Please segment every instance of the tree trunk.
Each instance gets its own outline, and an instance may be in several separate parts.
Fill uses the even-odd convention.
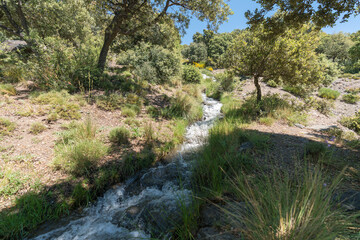
[[[113,41],[119,32],[119,23],[117,22],[119,17],[120,16],[116,15],[109,26],[106,28],[105,33],[104,41],[103,46],[100,53],[97,66],[101,73],[104,71],[105,66],[108,53],[108,52]]]
[[[254,82],[257,92],[257,100],[258,104],[262,99],[262,97],[261,88],[259,82],[259,76],[254,76]]]

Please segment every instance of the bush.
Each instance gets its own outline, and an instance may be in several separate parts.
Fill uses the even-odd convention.
[[[126,106],[121,107],[121,112],[123,116],[124,114],[124,116],[133,118],[134,117],[138,114],[139,114],[141,110],[137,105],[129,104],[124,105]]]
[[[312,142],[308,142],[305,146],[305,150],[306,154],[314,157],[318,157],[325,154],[327,150],[327,149],[326,145],[322,143],[316,142],[310,141]]]
[[[308,95],[309,91],[303,86],[285,86],[284,85],[283,90],[293,94],[293,95],[304,98]]]
[[[351,104],[355,104],[359,101],[360,97],[356,95],[352,94],[347,94],[342,97],[342,98],[344,102]]]
[[[337,79],[340,73],[339,65],[335,62],[332,61],[328,59],[325,55],[321,54],[319,58],[319,62],[322,69],[324,69],[323,74],[324,72],[324,79],[322,83],[325,87],[326,86],[330,85],[333,81]]]
[[[340,95],[340,93],[338,91],[327,88],[320,88],[319,91],[319,96],[323,98],[329,99],[333,99],[333,100],[337,99]]]
[[[137,47],[133,50],[127,51],[124,56],[122,56],[120,60],[121,64],[124,64],[133,66],[135,75],[141,79],[149,82],[160,83],[168,83],[172,77],[177,76],[180,72],[181,68],[179,55],[177,52],[169,50],[157,45],[151,45],[146,43],[142,43]]]
[[[111,142],[118,145],[125,144],[129,143],[130,133],[127,129],[123,127],[118,127],[120,128],[116,128],[110,131],[109,138],[110,142]]]
[[[183,68],[183,80],[188,83],[200,83],[202,78],[202,76],[198,68],[195,67],[191,65],[185,65]]]
[[[360,112],[357,112],[354,117],[346,117],[340,120],[341,124],[348,128],[353,130],[359,134],[360,134]]]
[[[39,122],[35,122],[37,123],[33,123],[30,128],[30,131],[29,132],[36,135],[46,130],[46,126],[43,124]]]
[[[273,80],[269,80],[267,83],[267,85],[273,88],[274,88],[278,87],[278,84]]]
[[[234,74],[230,72],[226,72],[224,73],[220,73],[215,76],[215,77],[220,83],[221,87],[223,91],[233,91],[234,89]]]
[[[124,101],[123,97],[118,94],[112,94],[108,95],[105,95],[96,97],[96,103],[97,107],[106,111],[112,111],[118,109],[120,109],[122,104],[124,103]]]

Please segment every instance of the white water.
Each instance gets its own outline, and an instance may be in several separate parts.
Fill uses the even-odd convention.
[[[203,119],[189,126],[186,132],[186,140],[179,150],[178,155],[172,162],[166,165],[161,165],[150,169],[140,175],[136,176],[129,180],[122,186],[108,191],[92,206],[84,210],[81,218],[79,218],[46,233],[33,238],[35,240],[46,240],[50,239],[67,240],[73,239],[76,240],[84,239],[91,240],[99,239],[104,240],[122,239],[126,240],[137,239],[151,239],[151,232],[164,239],[168,239],[170,234],[168,232],[179,219],[180,205],[187,206],[191,201],[190,179],[191,177],[191,161],[184,160],[182,156],[186,153],[196,150],[203,145],[210,129],[215,120],[219,117],[222,104],[203,95],[204,102],[203,113]]]

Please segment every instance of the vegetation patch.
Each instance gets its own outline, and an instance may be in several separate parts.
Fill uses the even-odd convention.
[[[360,99],[360,97],[358,95],[352,94],[347,94],[343,96],[342,99],[345,102],[351,104],[356,104]]]
[[[45,125],[40,122],[35,122],[37,123],[33,123],[30,128],[29,132],[36,135],[39,134],[47,129]]]
[[[14,131],[16,127],[15,123],[14,123],[9,120],[4,118],[0,118],[0,136],[6,135],[10,135],[12,131],[13,132]]]
[[[129,143],[130,134],[129,130],[124,127],[119,127],[110,131],[109,138],[109,140],[113,143],[117,145],[120,145]]]
[[[356,116],[350,117],[345,117],[340,120],[341,124],[348,128],[353,130],[359,134],[360,134],[360,112],[359,112],[354,115]]]
[[[120,109],[122,105],[124,102],[124,98],[121,96],[117,94],[112,94],[108,95],[104,95],[96,97],[96,103],[97,107],[106,111],[112,111],[118,109]]]
[[[330,99],[335,100],[340,96],[340,93],[338,91],[328,88],[320,88],[319,91],[319,96],[322,98]]]
[[[0,84],[0,93],[5,95],[14,96],[17,94],[16,90],[13,85],[9,84]]]
[[[200,83],[202,79],[202,74],[201,76],[200,70],[192,65],[185,65],[183,68],[183,76],[182,76],[184,81],[188,83]]]

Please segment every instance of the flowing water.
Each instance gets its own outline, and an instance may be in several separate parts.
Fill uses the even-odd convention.
[[[98,199],[94,205],[84,210],[81,216],[74,217],[74,219],[64,224],[60,224],[55,228],[32,239],[39,240],[55,239],[62,240],[78,240],[82,239],[93,240],[98,239],[105,240],[122,239],[126,240],[135,239],[150,239],[152,235],[164,239],[170,239],[169,231],[181,220],[181,211],[191,203],[191,199],[192,193],[190,184],[192,163],[191,159],[183,157],[196,150],[203,145],[208,135],[209,130],[214,122],[220,115],[221,103],[203,95],[204,104],[203,107],[203,119],[187,127],[185,142],[181,145],[177,154],[171,163],[164,165],[160,165],[142,172],[130,179],[123,185],[110,190],[105,193],[103,197]]]

